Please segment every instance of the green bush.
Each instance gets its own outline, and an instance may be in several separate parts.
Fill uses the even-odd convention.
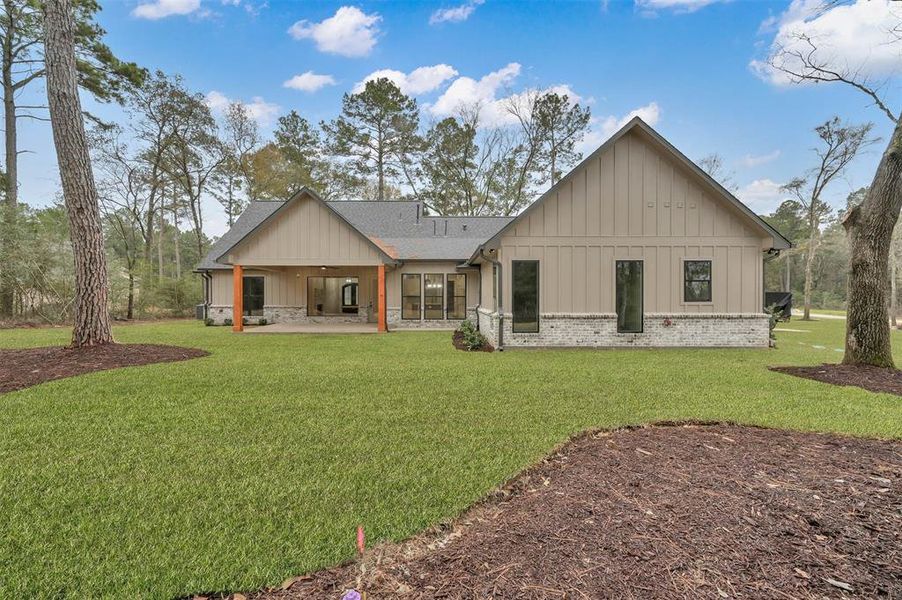
[[[484,335],[478,331],[471,321],[465,320],[460,325],[459,330],[462,335],[464,344],[469,351],[479,350],[487,345],[487,340]]]
[[[231,318],[225,318],[223,322],[224,325],[226,326],[230,326],[234,323],[233,322]]]

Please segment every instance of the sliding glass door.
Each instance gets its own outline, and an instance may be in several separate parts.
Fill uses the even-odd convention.
[[[307,278],[307,308],[308,316],[337,316],[358,313],[359,306],[358,301],[358,277],[328,277],[312,276]]]
[[[617,331],[621,333],[641,333],[643,329],[643,262],[639,260],[618,260],[615,267],[616,287],[616,297]]]

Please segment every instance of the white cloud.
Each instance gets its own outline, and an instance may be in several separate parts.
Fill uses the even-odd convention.
[[[690,13],[712,4],[725,1],[726,0],[635,0],[635,6],[641,13],[647,16],[654,16],[657,10],[670,10],[675,12]]]
[[[612,115],[602,118],[592,117],[589,130],[575,149],[585,156],[596,149],[633,118],[638,116],[651,126],[655,126],[660,119],[661,109],[655,101],[637,108],[620,117]]]
[[[310,70],[302,74],[294,76],[283,83],[284,87],[307,92],[315,92],[328,85],[336,85],[336,80],[330,75],[316,74]]]
[[[736,196],[751,209],[758,214],[764,214],[772,212],[781,204],[782,200],[786,198],[786,194],[781,190],[782,184],[776,182],[767,178],[755,180],[742,187],[736,192]]]
[[[769,163],[780,157],[781,151],[778,149],[769,153],[761,155],[745,155],[740,161],[743,166],[747,168],[750,168]]]
[[[454,68],[446,64],[420,67],[407,74],[397,70],[384,69],[373,72],[357,83],[353,90],[355,94],[363,90],[366,82],[382,78],[386,78],[395,83],[403,93],[411,95],[419,95],[433,91],[439,87],[445,82],[458,74]]]
[[[447,22],[455,23],[464,21],[469,18],[478,6],[484,3],[484,0],[468,0],[470,1],[456,7],[439,9],[433,12],[428,23],[432,25]]]
[[[498,100],[498,92],[513,82],[520,75],[521,67],[520,63],[510,63],[504,67],[484,76],[478,80],[468,77],[457,77],[429,109],[436,116],[448,116],[456,114],[462,107],[480,106],[482,122],[486,125],[499,125],[509,123],[512,119],[507,113],[503,104],[504,100]]]
[[[660,110],[659,106],[655,101],[635,109],[623,116],[619,118],[615,116],[608,116],[602,122],[602,130],[608,137],[627,124],[629,121],[638,116],[650,126],[655,126],[660,118]]]
[[[376,37],[379,33],[378,24],[381,18],[377,13],[367,14],[354,6],[341,6],[334,15],[318,23],[303,20],[295,22],[287,32],[295,39],[312,39],[319,51],[350,57],[360,57],[369,55],[376,42]]]
[[[170,16],[179,15],[186,15],[196,12],[200,7],[200,0],[153,0],[151,1],[138,4],[133,10],[131,14],[135,17],[144,19],[157,20]]]
[[[256,121],[259,125],[264,126],[271,124],[281,111],[281,107],[276,104],[267,102],[261,96],[256,96],[251,99],[251,102],[241,102],[247,115]],[[234,101],[219,91],[213,90],[206,95],[205,102],[213,113],[219,115],[223,114],[230,104]]]
[[[798,36],[807,36],[816,44],[817,50],[813,56],[816,61],[828,64],[831,68],[857,73],[859,77],[884,77],[902,72],[902,44],[892,42],[897,40],[891,30],[891,24],[902,17],[902,5],[885,0],[858,0],[850,4],[842,4],[825,11],[820,0],[794,0],[785,12],[764,21],[761,26],[762,33],[776,31],[767,53],[771,54],[781,49],[806,53],[810,51],[810,46]],[[772,68],[766,60],[752,60],[750,66],[759,77],[777,86],[791,83],[791,78],[780,70]],[[799,60],[787,57],[781,65],[794,70],[802,70]]]

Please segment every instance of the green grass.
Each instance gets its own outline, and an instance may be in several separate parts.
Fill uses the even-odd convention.
[[[400,540],[455,514],[580,430],[669,419],[731,420],[749,424],[892,438],[902,438],[902,403],[897,397],[826,385],[767,371],[766,365],[831,363],[840,360],[844,321],[784,324],[806,333],[781,333],[778,350],[511,351],[504,353],[464,353],[452,349],[447,332],[416,332],[358,336],[234,335],[226,328],[208,328],[189,322],[125,326],[115,331],[119,341],[166,343],[207,348],[212,355],[188,362],[123,369],[67,379],[0,396],[0,598],[45,597],[171,597],[192,592],[253,589],[352,557],[356,524],[364,523],[370,540]],[[0,331],[0,348],[67,343],[68,329]]]

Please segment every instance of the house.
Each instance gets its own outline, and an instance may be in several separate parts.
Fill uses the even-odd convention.
[[[201,263],[208,318],[241,330],[243,322],[370,322],[379,330],[454,326],[469,318],[497,347],[552,346],[765,346],[769,343],[768,318],[763,309],[763,271],[765,257],[791,247],[791,243],[694,164],[642,120],[636,117],[516,217],[426,217],[417,202],[325,202],[309,189],[303,189],[284,202],[253,202]]]

